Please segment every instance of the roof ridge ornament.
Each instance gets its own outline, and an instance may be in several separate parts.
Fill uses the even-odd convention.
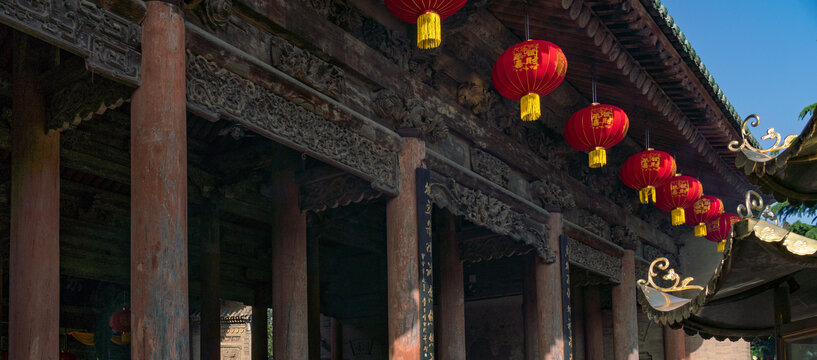
[[[741,128],[741,141],[735,140],[728,144],[729,151],[736,152],[742,149],[746,149],[762,155],[768,160],[773,158],[776,154],[771,155],[768,153],[784,150],[790,147],[792,143],[797,137],[797,135],[789,135],[783,138],[781,134],[775,131],[774,128],[768,128],[766,134],[761,137],[761,140],[775,140],[774,145],[767,149],[758,148],[751,143],[752,135],[747,127],[750,123],[752,127],[758,127],[760,119],[757,114],[751,114],[744,119]],[[754,119],[751,123],[748,120]]]
[[[757,192],[753,190],[747,190],[745,197],[745,203],[737,206],[737,214],[743,219],[752,218],[759,219],[762,217],[775,224],[775,225],[779,225],[777,216],[771,209],[770,205],[764,206],[764,202],[762,196]],[[757,210],[757,213],[753,212]]]
[[[690,285],[689,283],[693,281],[694,277],[688,277],[681,279],[680,274],[676,273],[673,268],[669,268],[670,264],[669,260],[665,257],[659,257],[652,261],[649,268],[647,280],[639,279],[636,283],[641,286],[648,286],[661,292],[674,292],[693,289],[698,290],[703,290],[703,287],[696,285]],[[654,282],[654,278],[659,276],[659,273],[654,269],[656,268],[661,271],[666,271],[666,274],[661,277],[663,280],[670,281],[674,281],[673,285],[669,287],[663,287],[659,286]]]

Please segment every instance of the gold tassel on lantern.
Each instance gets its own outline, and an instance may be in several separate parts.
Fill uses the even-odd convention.
[[[671,215],[672,221],[672,225],[675,226],[681,225],[685,223],[685,213],[683,208],[677,208],[673,210],[672,209]]]
[[[694,235],[697,237],[705,237],[707,234],[707,229],[705,224],[702,223],[697,225],[694,228]]]
[[[427,11],[418,17],[417,26],[418,35],[417,42],[417,46],[422,49],[432,49],[438,47],[441,42],[441,19],[439,14],[433,11]]]
[[[529,93],[521,98],[521,119],[524,121],[535,121],[541,116],[541,112],[539,95],[535,93]]]
[[[606,150],[602,147],[597,147],[593,150],[589,152],[589,168],[600,168],[606,164]]]
[[[725,250],[725,246],[726,242],[725,240],[720,242],[719,242],[717,246],[717,251],[719,252],[723,252]]]
[[[651,200],[654,204],[656,200],[656,196],[655,187],[651,185],[641,189],[639,192],[639,199],[642,204],[649,204]]]

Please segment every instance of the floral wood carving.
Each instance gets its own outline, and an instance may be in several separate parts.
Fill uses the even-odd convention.
[[[546,179],[542,179],[530,183],[530,191],[534,199],[538,200],[541,206],[546,209],[549,208],[556,207],[560,209],[571,209],[576,207],[575,200],[572,194],[566,191],[559,186]]]
[[[222,27],[228,23],[232,13],[233,1],[231,0],[204,0],[203,5],[196,8],[207,26],[214,30]]]
[[[333,208],[363,201],[371,200],[380,197],[382,193],[372,188],[368,182],[354,175],[348,173],[338,176],[332,177],[326,180],[304,184],[300,187],[300,206],[302,211],[313,211],[318,212]]]
[[[376,93],[373,104],[373,108],[376,115],[392,123],[395,129],[404,129],[411,128],[420,130],[427,141],[433,143],[443,139],[448,136],[449,130],[442,117],[429,111],[418,101],[410,100],[405,102],[402,97],[390,89],[382,89]]]
[[[349,168],[371,182],[373,187],[391,193],[399,192],[396,177],[397,149],[382,145],[358,133],[331,122],[287,100],[268,89],[217,65],[201,56],[188,52],[187,77],[187,94],[188,102],[241,124],[265,137],[291,144],[295,149],[313,153]]]
[[[134,90],[127,86],[110,80],[102,79],[94,82],[87,80],[77,81],[49,96],[49,108],[51,112],[47,124],[47,129],[61,131],[77,125],[81,122],[89,120],[95,115],[99,115],[116,108],[129,101]]]
[[[346,84],[343,70],[326,62],[318,57],[304,50],[297,47],[285,40],[277,37],[272,37],[270,41],[270,52],[273,65],[281,70],[294,77],[337,99],[341,97],[345,92]]]
[[[579,266],[605,276],[616,283],[620,283],[621,275],[621,259],[604,253],[574,239],[568,239],[568,247],[570,255],[569,261]]]
[[[447,181],[433,181],[430,186],[432,190],[431,197],[435,204],[442,208],[447,208],[452,214],[463,217],[474,224],[483,226],[500,235],[505,235],[534,247],[537,253],[544,261],[551,263],[556,260],[556,255],[546,242],[550,229],[548,225],[535,221],[528,216],[513,209],[509,205],[478,190],[471,189],[460,184],[448,177]]]
[[[472,147],[470,153],[471,167],[472,171],[503,187],[507,187],[508,185],[510,173],[510,167],[501,160],[486,152]]]
[[[140,80],[140,61],[139,45],[141,28],[139,24],[130,21],[108,10],[97,7],[93,2],[84,0],[2,0],[0,4],[0,22],[42,38],[51,43],[69,50],[79,55],[87,58],[88,67],[106,75],[133,85],[138,85]]]
[[[462,84],[458,87],[457,98],[459,104],[471,110],[474,115],[481,115],[487,113],[496,99],[494,95],[483,86],[472,82]]]
[[[612,227],[611,235],[612,241],[617,244],[627,249],[636,249],[641,242],[641,241],[638,235],[628,227],[624,225]]]
[[[461,256],[462,261],[471,263],[523,255],[535,251],[534,247],[515,240],[507,236],[498,236],[474,239],[463,239],[459,241]]]

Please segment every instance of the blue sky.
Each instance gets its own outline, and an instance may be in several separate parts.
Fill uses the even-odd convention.
[[[767,128],[772,127],[783,135],[799,134],[808,120],[798,120],[797,116],[804,107],[817,101],[817,0],[764,1],[754,0],[662,0],[664,5],[742,118],[754,113],[760,116],[760,127],[753,129],[753,134],[758,137],[765,134]],[[772,145],[764,142],[765,147]]]

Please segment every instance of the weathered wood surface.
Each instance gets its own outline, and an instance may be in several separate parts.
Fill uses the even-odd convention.
[[[309,337],[307,257],[307,227],[305,214],[300,211],[298,198],[299,192],[293,169],[283,170],[273,178],[272,184],[271,201],[276,205],[272,220],[272,272],[273,276],[272,287],[273,330],[273,352],[278,359],[291,360],[307,360],[309,356]]]
[[[164,2],[152,1],[147,3],[146,17],[142,25],[142,85],[134,92],[131,109],[131,293],[132,332],[131,357],[138,359],[189,359],[189,324],[187,222],[187,162],[185,80],[185,44],[183,15],[179,7]]]
[[[9,270],[9,356],[15,359],[37,359],[56,360],[59,352],[59,340],[58,336],[60,316],[59,306],[60,282],[59,274],[60,240],[59,236],[60,222],[59,134],[46,134],[45,127],[47,119],[45,99],[36,89],[37,70],[33,66],[35,41],[23,35],[16,35],[14,41],[14,67],[12,85],[12,104],[13,112],[11,126],[12,143],[10,205],[11,228]]]
[[[134,19],[140,11],[138,3],[132,5],[133,10],[125,11],[134,15],[129,18],[123,17],[117,12],[102,8],[91,2],[80,0],[50,0],[34,3],[18,0],[0,2],[0,21],[22,32],[41,39],[88,59],[88,67],[105,76],[132,85],[138,85],[140,80],[140,56],[139,49],[140,31],[139,22]]]
[[[664,351],[664,360],[687,360],[688,358],[686,351],[686,337],[685,332],[681,329],[673,329],[666,325],[665,324],[662,328]]]
[[[425,146],[421,140],[414,138],[404,138],[399,156],[399,178],[401,191],[399,195],[387,201],[387,236],[388,326],[389,359],[420,359],[421,342],[420,337],[419,273],[417,207],[415,172],[425,156]]]
[[[585,318],[585,327],[586,359],[604,359],[604,353],[603,321],[600,295],[600,290],[598,286],[592,286],[585,288],[583,293],[584,297],[583,310]]]
[[[438,349],[440,360],[465,360],[466,356],[465,327],[465,321],[463,267],[459,252],[456,227],[456,218],[445,210],[435,212],[436,227],[438,232],[440,255],[439,267],[440,281],[439,312],[435,324],[438,329]]]
[[[639,356],[638,343],[639,345],[638,333],[636,287],[635,262],[634,254],[633,250],[626,249],[622,258],[622,269],[621,284],[613,286],[612,290],[614,358],[617,360],[638,360]]]

